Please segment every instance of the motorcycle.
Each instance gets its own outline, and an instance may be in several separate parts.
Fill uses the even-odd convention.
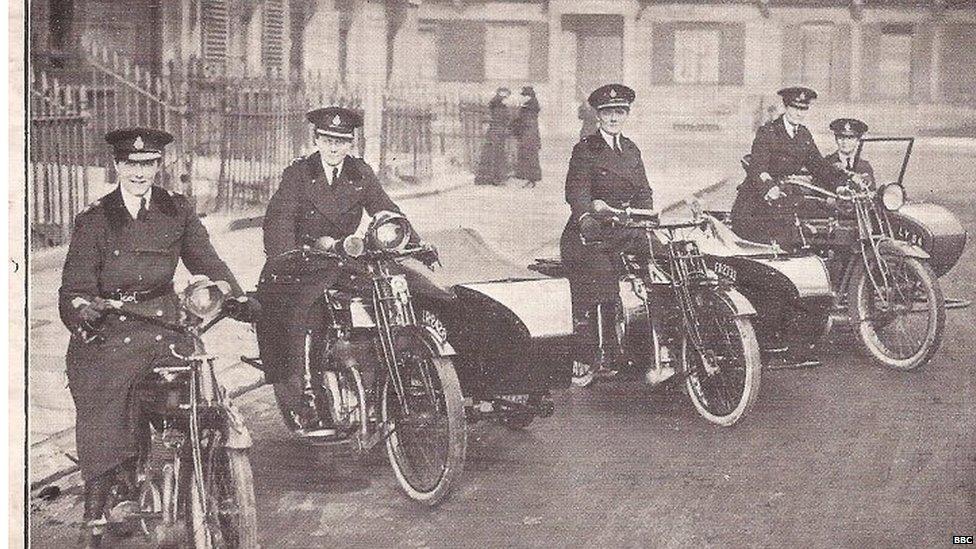
[[[462,474],[466,449],[466,423],[463,397],[454,364],[454,352],[433,312],[415,307],[411,285],[400,263],[413,257],[430,264],[438,255],[432,246],[413,244],[411,226],[402,215],[385,212],[374,219],[363,238],[353,235],[322,250],[305,247],[270,258],[269,266],[299,265],[305,277],[323,277],[323,292],[310,311],[313,322],[305,332],[301,406],[315,414],[318,422],[332,429],[302,432],[296,408],[288,402],[286,380],[273,385],[284,421],[310,443],[320,445],[348,445],[363,454],[383,442],[400,488],[411,500],[433,506],[445,499]],[[260,283],[258,296],[269,283],[288,284],[290,275],[277,275],[272,267],[268,278]],[[254,366],[264,369],[258,360],[244,358]]]
[[[107,520],[113,531],[126,535],[140,531],[146,539],[158,547],[192,546],[198,549],[225,548],[257,548],[257,524],[253,478],[248,453],[252,440],[243,419],[217,378],[214,367],[215,356],[206,353],[201,336],[218,322],[230,316],[247,322],[247,305],[227,298],[230,288],[224,281],[214,283],[203,277],[188,286],[180,295],[180,320],[175,323],[127,310],[123,301],[110,301],[106,314],[155,325],[193,341],[191,351],[185,354],[175,344],[169,346],[173,361],[154,366],[151,373],[135,387],[135,393],[144,427],[150,431],[150,442],[139,455],[136,478],[139,502],[119,501],[124,479],[111,489]]]
[[[661,224],[653,211],[628,208],[611,212],[615,227],[642,235],[641,249],[619,254],[624,274],[620,282],[621,313],[617,320],[617,341],[632,372],[644,372],[648,380],[662,380],[677,371],[699,415],[711,422],[725,427],[735,424],[748,412],[759,392],[761,376],[760,350],[751,322],[755,311],[750,303],[734,286],[732,279],[706,265],[706,260],[694,240],[679,236],[686,229],[697,229],[710,221],[702,218],[676,223]],[[531,268],[552,277],[564,276],[564,270],[560,260],[538,260]]]
[[[905,203],[905,189],[896,182],[872,188],[841,188],[835,193],[816,186],[801,178],[793,178],[785,182],[807,192],[799,202],[810,201],[825,205],[831,214],[825,218],[796,218],[802,249],[811,249],[826,259],[837,296],[839,309],[846,311],[847,321],[866,352],[879,364],[900,370],[912,370],[927,363],[938,349],[944,334],[946,305],[938,279],[928,261],[931,256],[918,246],[895,238],[889,213],[899,210]]]

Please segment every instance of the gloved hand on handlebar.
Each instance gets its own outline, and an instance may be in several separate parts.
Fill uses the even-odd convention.
[[[261,311],[261,307],[259,301],[252,295],[250,296],[242,296],[226,300],[223,305],[223,310],[226,315],[241,322],[250,323],[255,322]]]
[[[435,265],[441,266],[441,264],[436,246],[429,244],[422,244],[425,250],[415,255],[415,258],[420,261],[429,269],[433,271]]]

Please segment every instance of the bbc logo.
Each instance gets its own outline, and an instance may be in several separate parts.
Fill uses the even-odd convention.
[[[974,536],[952,536],[952,544],[974,544]]]

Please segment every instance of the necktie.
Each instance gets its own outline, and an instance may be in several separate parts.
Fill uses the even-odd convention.
[[[849,157],[847,160],[847,168],[848,170],[852,170],[853,168],[853,162],[852,158]]]
[[[140,207],[137,213],[136,219],[140,221],[144,221],[147,214],[147,202],[145,197],[142,197],[140,201]]]
[[[334,184],[338,177],[338,173],[339,173],[338,167],[333,167],[332,172],[331,184]]]
[[[619,137],[619,133],[618,135],[614,135],[614,150],[618,153],[622,152],[622,150],[620,146]]]

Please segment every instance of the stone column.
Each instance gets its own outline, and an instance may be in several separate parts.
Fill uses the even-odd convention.
[[[853,104],[861,100],[862,51],[862,25],[858,22],[852,23],[851,44],[850,84],[850,100]]]
[[[364,158],[376,167],[380,157],[380,136],[382,119],[383,95],[386,84],[387,67],[386,48],[387,32],[386,17],[383,2],[367,1],[362,4],[362,16],[360,20],[360,30],[357,42],[357,54],[351,62],[356,63],[357,84],[363,87],[364,97],[363,107],[365,111],[364,128],[366,142]]]
[[[940,103],[944,101],[941,89],[941,52],[945,26],[942,22],[933,22],[935,26],[932,38],[931,47],[930,86],[930,99],[932,103]]]

